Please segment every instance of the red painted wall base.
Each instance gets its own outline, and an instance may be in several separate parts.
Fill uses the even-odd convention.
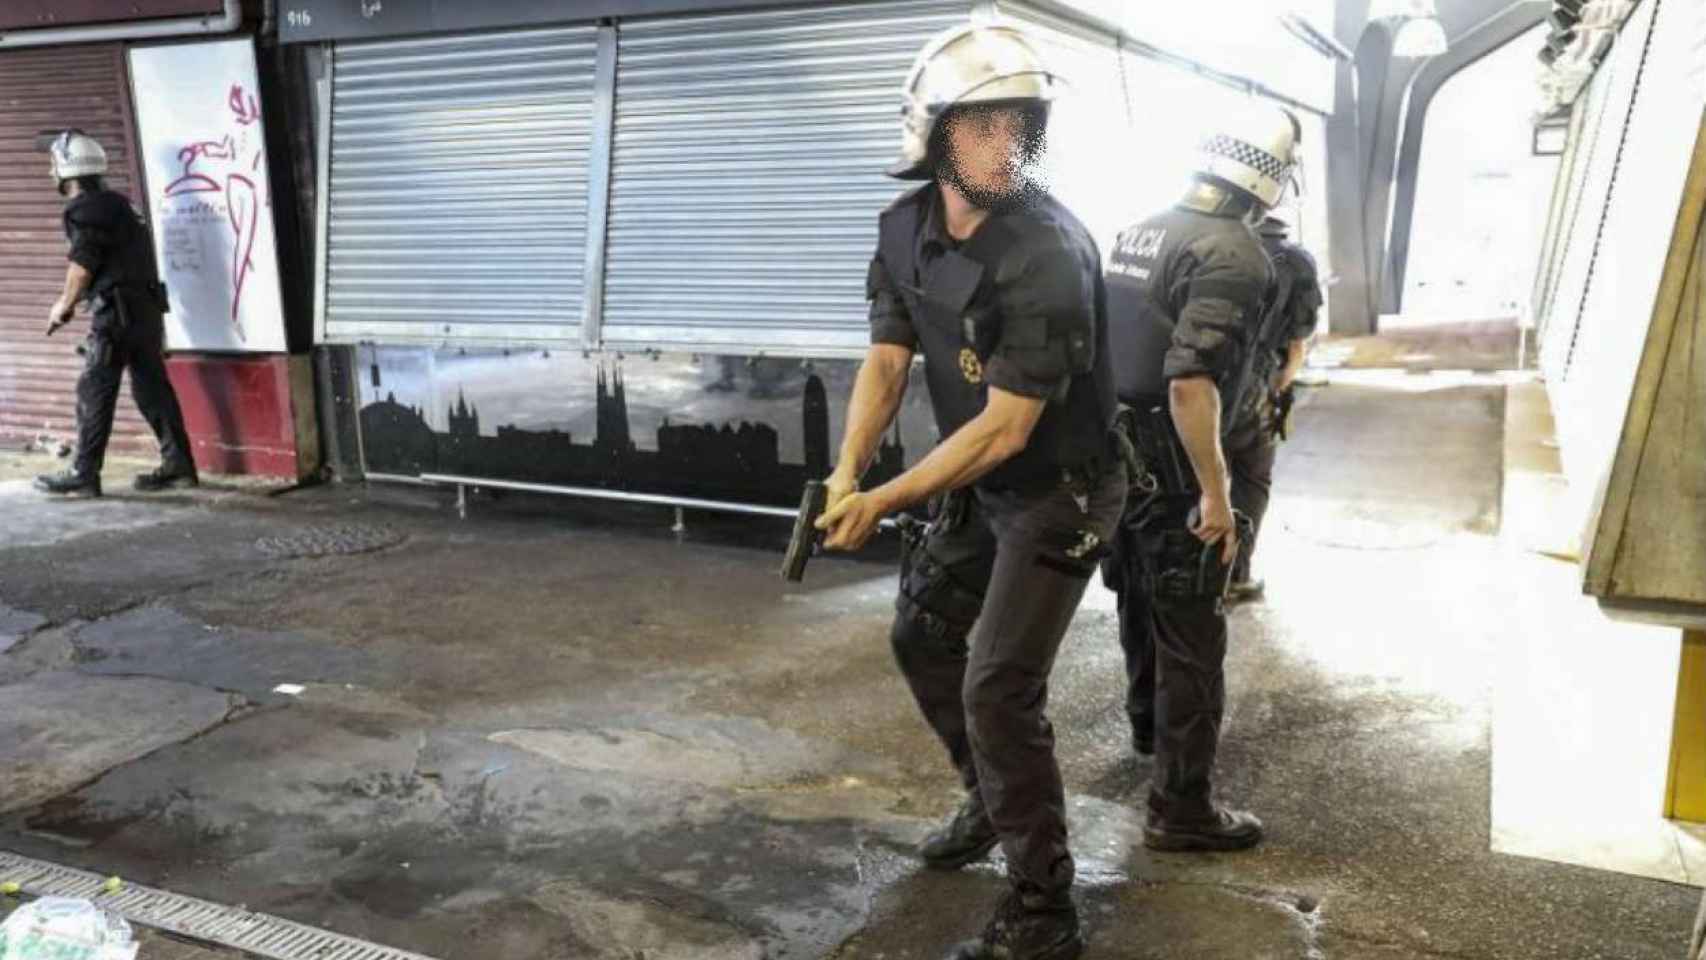
[[[211,473],[258,475],[297,479],[313,474],[320,466],[311,370],[306,356],[267,355],[251,356],[179,354],[172,355],[167,362],[168,371],[179,397],[198,469]]]

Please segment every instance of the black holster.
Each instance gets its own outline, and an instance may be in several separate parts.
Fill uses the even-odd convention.
[[[900,524],[903,538],[901,560],[900,588],[897,606],[902,613],[921,623],[928,634],[939,639],[965,635],[975,621],[982,606],[982,596],[959,585],[949,570],[930,554],[928,543],[931,533],[949,533],[969,521],[974,494],[968,489],[958,489],[941,494],[929,503],[930,520],[927,524],[910,517]]]
[[[1206,544],[1191,533],[1197,504],[1194,495],[1157,496],[1127,512],[1113,541],[1113,554],[1103,564],[1104,582],[1113,590],[1140,589],[1158,606],[1220,603],[1226,595],[1236,563],[1222,563],[1220,544]],[[1255,533],[1249,516],[1234,510],[1235,531],[1240,543],[1248,543]]]

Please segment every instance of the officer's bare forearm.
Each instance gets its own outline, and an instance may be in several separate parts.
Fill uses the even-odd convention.
[[[1220,417],[1221,399],[1216,384],[1209,377],[1196,376],[1174,379],[1168,384],[1171,416],[1186,450],[1199,484],[1203,490],[1225,494],[1229,487],[1228,473],[1220,436]]]
[[[890,344],[876,344],[871,347],[859,370],[849,403],[846,429],[836,469],[852,480],[862,476],[875,454],[883,434],[893,422],[906,390],[913,353],[910,349]]]
[[[1282,392],[1291,386],[1300,372],[1305,362],[1307,351],[1307,340],[1299,339],[1291,342],[1289,346],[1286,363],[1280,375],[1276,388]]]
[[[871,492],[887,514],[920,503],[939,493],[970,485],[1022,451],[1026,446],[1044,410],[1044,401],[1011,393],[992,387],[984,410],[932,450],[924,459],[900,476]]]
[[[71,262],[68,267],[61,301],[68,306],[72,305],[80,301],[93,281],[93,274],[79,263]]]

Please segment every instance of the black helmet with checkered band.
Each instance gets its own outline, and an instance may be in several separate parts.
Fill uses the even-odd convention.
[[[1252,101],[1238,109],[1228,110],[1213,132],[1201,141],[1198,172],[1252,196],[1266,208],[1278,205],[1300,161],[1301,123],[1291,111],[1269,103]]]

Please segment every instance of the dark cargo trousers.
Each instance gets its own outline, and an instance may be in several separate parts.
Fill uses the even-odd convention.
[[[1151,814],[1172,824],[1204,823],[1213,817],[1211,785],[1225,703],[1224,666],[1228,634],[1224,611],[1217,600],[1155,602],[1146,580],[1146,567],[1162,562],[1154,553],[1155,532],[1166,529],[1185,530],[1188,514],[1200,499],[1193,494],[1158,497],[1122,520],[1120,548],[1110,569],[1110,578],[1118,596],[1121,641],[1128,680],[1127,710],[1135,729],[1153,728],[1156,763],[1148,804]]]
[[[1045,713],[1049,676],[1061,642],[1122,510],[1126,487],[1123,469],[1116,469],[1075,491],[1063,485],[1035,494],[979,492],[950,497],[920,541],[910,545],[903,560],[897,615],[891,636],[896,659],[926,719],[945,746],[967,790],[979,790],[1007,857],[1012,882],[1050,893],[1065,891],[1073,882],[1074,864],[1067,845],[1064,790],[1054,754],[1054,734]]]
[[[1254,533],[1241,545],[1232,577],[1234,584],[1251,580],[1251,562],[1264,517],[1269,505],[1278,445],[1275,435],[1264,417],[1245,427],[1240,428],[1227,438],[1224,449],[1231,478],[1231,500],[1234,508],[1249,517]]]
[[[194,465],[179,402],[167,375],[163,354],[164,332],[160,324],[139,322],[124,326],[97,316],[95,327],[85,341],[85,367],[76,387],[78,432],[74,469],[80,476],[100,473],[112,431],[122,377],[128,369],[133,399],[159,442],[162,463],[169,467]]]

